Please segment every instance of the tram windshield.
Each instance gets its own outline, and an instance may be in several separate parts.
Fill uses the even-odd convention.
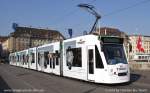
[[[123,47],[123,45],[115,44],[104,44],[103,47],[104,52],[107,63],[107,64],[112,65],[120,63],[127,64],[127,59],[126,61],[125,53]]]

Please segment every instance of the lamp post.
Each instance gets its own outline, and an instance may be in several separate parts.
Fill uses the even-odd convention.
[[[72,38],[73,31],[70,27],[68,30],[68,35],[69,33],[70,38]]]

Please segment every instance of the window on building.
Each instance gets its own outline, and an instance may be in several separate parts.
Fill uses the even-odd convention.
[[[144,59],[144,56],[142,56],[142,59]]]
[[[139,56],[139,59],[141,59],[141,56]]]

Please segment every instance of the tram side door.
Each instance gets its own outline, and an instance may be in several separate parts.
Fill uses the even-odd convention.
[[[87,63],[88,73],[87,77],[88,75],[88,80],[93,81],[95,80],[94,70],[95,64],[95,51],[94,53],[95,49],[95,46],[88,46],[87,51],[88,52],[87,55],[88,53],[87,58]]]

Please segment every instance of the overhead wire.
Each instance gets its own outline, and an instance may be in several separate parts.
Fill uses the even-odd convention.
[[[138,6],[144,4],[148,2],[150,2],[150,0],[144,0],[140,2],[138,2],[130,6],[116,10],[106,14],[102,15],[102,18],[105,17],[109,16],[122,12],[130,9]],[[62,16],[56,20],[58,20],[59,21],[55,21],[54,24],[55,24],[59,23],[57,24],[61,23],[66,19],[72,16],[76,13],[77,13],[78,9],[76,9],[72,10],[72,11],[68,13],[63,16]],[[88,3],[86,4],[92,4],[97,0],[92,0]],[[80,22],[79,21],[79,23],[80,23]],[[76,25],[76,24],[75,23],[75,25]],[[78,25],[78,24],[77,23],[77,25]]]
[[[66,19],[72,16],[74,15],[72,14],[76,14],[78,10],[79,9],[75,9],[66,14],[56,19],[56,21],[52,24],[57,24],[58,22],[58,24],[62,22]],[[92,0],[87,4],[91,4],[95,2],[97,0]]]
[[[116,14],[127,10],[138,6],[144,4],[148,2],[150,2],[150,0],[143,0],[145,1],[138,2],[130,6],[116,10],[111,12],[107,14],[104,14],[102,17],[110,16]]]
[[[150,0],[146,0],[142,1],[130,6],[116,10],[109,13],[103,15],[102,17],[110,16],[124,11],[129,9],[140,5],[145,3],[150,2]],[[77,10],[79,9],[75,9],[71,11],[63,16],[61,16],[61,17],[56,19],[56,21],[52,24],[57,24],[58,22],[58,24],[62,22],[66,19],[72,16],[76,13],[77,13]],[[97,0],[92,0],[87,4],[91,4],[95,2]],[[57,22],[57,20],[58,20],[58,21]]]
[[[136,3],[127,7],[116,10],[104,15],[102,15],[102,18],[105,17],[113,15],[127,10],[138,6],[146,3],[150,2],[150,0],[144,0],[140,2],[138,2]],[[90,2],[93,3],[97,0],[93,0],[93,1]],[[80,24],[75,24],[78,25]],[[90,4],[90,3],[89,2],[89,4]]]

